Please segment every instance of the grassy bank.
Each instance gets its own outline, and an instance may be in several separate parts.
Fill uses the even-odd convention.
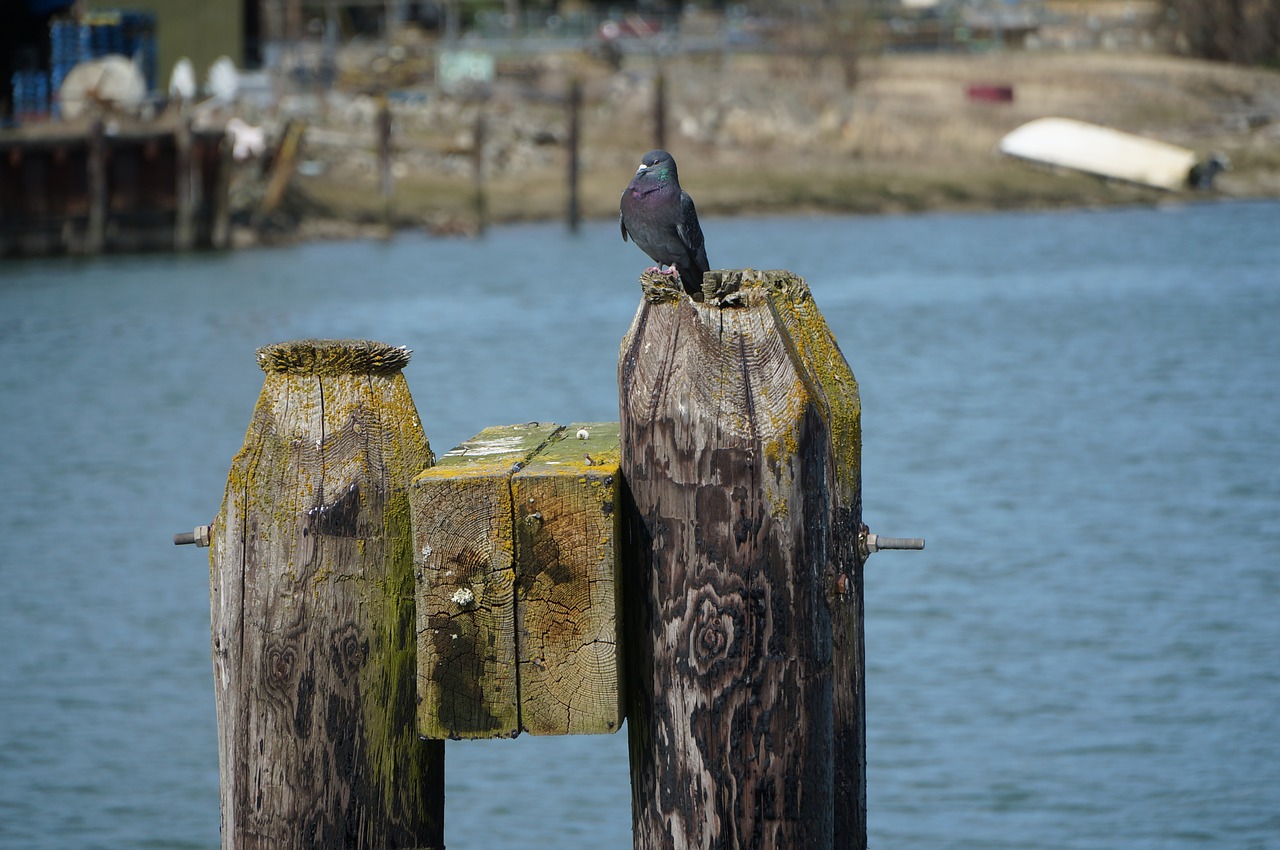
[[[680,162],[681,178],[705,215],[819,210],[861,213],[928,210],[1038,208],[1160,202],[1168,193],[1078,175],[1049,173],[993,153],[1001,136],[1028,120],[1048,115],[1077,118],[1179,144],[1203,153],[1226,152],[1236,167],[1218,179],[1218,197],[1280,197],[1280,73],[1161,56],[1006,52],[986,55],[893,56],[864,60],[857,88],[845,91],[833,69],[811,60],[733,56],[712,61],[664,60],[669,97],[667,143]],[[390,212],[394,226],[469,231],[475,224],[475,190],[471,170],[472,131],[481,115],[485,124],[484,182],[487,217],[494,222],[561,217],[565,203],[565,110],[557,97],[572,76],[584,80],[582,202],[587,217],[616,216],[617,200],[641,153],[652,145],[650,109],[656,64],[638,60],[616,74],[581,57],[569,57],[535,75],[535,83],[475,103],[432,98],[425,105],[395,107],[395,191]],[[346,144],[311,143],[307,153],[322,173],[295,181],[312,222],[382,223],[368,100],[354,99],[361,109],[330,109],[319,135],[344,139]],[[971,103],[964,92],[974,82],[1013,86],[1013,103]]]

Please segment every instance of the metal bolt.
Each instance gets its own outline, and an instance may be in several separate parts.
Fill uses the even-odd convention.
[[[188,545],[193,544],[201,548],[205,548],[210,545],[211,533],[211,525],[202,525],[197,527],[191,532],[178,533],[174,535],[173,539],[174,545]]]
[[[862,552],[864,558],[875,552],[883,550],[924,550],[926,541],[922,538],[903,538],[885,537],[869,532],[864,525],[859,541]]]

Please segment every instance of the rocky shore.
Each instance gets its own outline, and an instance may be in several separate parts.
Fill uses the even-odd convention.
[[[1163,202],[1192,194],[1170,193],[1079,175],[1047,172],[994,153],[1000,137],[1028,120],[1049,115],[1075,118],[1230,157],[1234,170],[1220,176],[1210,197],[1280,197],[1280,72],[1146,54],[1005,51],[980,55],[905,55],[862,59],[857,84],[849,90],[839,69],[816,58],[746,55],[682,58],[630,57],[618,70],[583,54],[550,54],[510,67],[483,96],[449,96],[416,82],[428,74],[413,64],[414,51],[371,48],[346,54],[336,84],[322,93],[285,94],[265,121],[305,120],[308,128],[297,170],[273,232],[277,238],[329,238],[417,227],[445,233],[475,233],[483,224],[563,217],[566,203],[567,89],[576,78],[584,88],[581,122],[581,208],[585,217],[615,217],[618,197],[641,153],[655,145],[654,91],[660,73],[666,88],[665,146],[678,156],[682,180],[704,216],[815,211],[866,213],[936,210],[1025,209]],[[392,114],[391,199],[382,200],[375,127],[384,101]],[[1008,87],[1013,100],[993,103],[966,96],[971,85]],[[475,177],[477,133],[481,141],[479,181]]]

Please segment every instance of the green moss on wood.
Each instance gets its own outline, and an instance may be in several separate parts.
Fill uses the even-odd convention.
[[[441,835],[440,806],[443,783],[443,750],[441,744],[420,741],[416,729],[414,595],[408,488],[410,477],[431,462],[430,448],[399,366],[407,362],[408,352],[364,343],[324,342],[269,347],[261,358],[267,377],[242,448],[233,462],[221,517],[233,518],[238,538],[219,541],[211,581],[254,587],[236,618],[247,626],[236,676],[251,675],[263,636],[263,604],[267,604],[267,631],[274,634],[271,610],[298,610],[307,627],[283,640],[295,642],[320,687],[318,704],[308,705],[299,694],[294,723],[310,724],[295,746],[276,748],[301,760],[280,769],[303,771],[320,747],[350,748],[350,762],[324,780],[352,811],[368,812],[372,841],[402,843],[396,834]],[[345,492],[357,498],[352,528],[358,535],[329,530],[307,532],[313,513],[335,503]],[[264,694],[242,682],[242,714],[219,721],[251,724],[263,716]],[[242,784],[258,752],[252,745],[221,754]],[[336,641],[346,635],[349,629],[352,667],[343,669]],[[286,830],[295,812],[272,809],[272,814]],[[236,823],[227,826],[238,834],[246,828],[238,809]],[[329,806],[327,823],[343,813]],[[329,742],[314,737],[321,723]],[[244,547],[244,563],[229,550]],[[276,794],[269,805],[279,807],[283,798]]]

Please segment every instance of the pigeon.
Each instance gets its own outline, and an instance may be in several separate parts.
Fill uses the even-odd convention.
[[[688,294],[701,294],[702,274],[710,269],[693,199],[679,186],[676,163],[670,154],[661,150],[653,150],[643,155],[639,168],[622,195],[620,203],[620,225],[623,241],[629,238],[658,264],[657,271],[677,276]]]

